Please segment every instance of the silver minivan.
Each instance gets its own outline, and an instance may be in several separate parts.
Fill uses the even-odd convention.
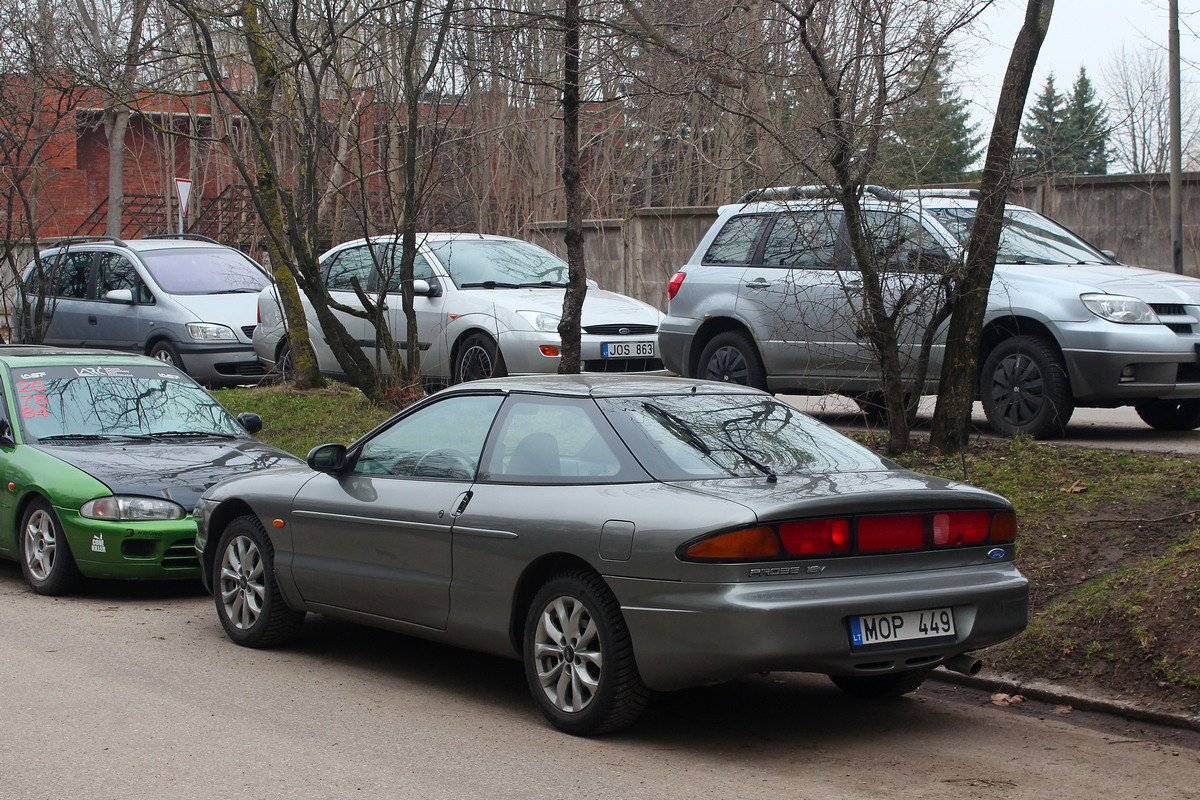
[[[1163,431],[1200,428],[1200,279],[1124,265],[1056,222],[1032,210],[1009,205],[988,301],[979,357],[978,395],[991,426],[1005,435],[1060,436],[1076,407],[1133,406],[1144,422]],[[850,252],[841,205],[807,186],[762,190],[720,210],[718,218],[670,283],[668,312],[657,333],[664,366],[682,375],[742,383],[777,392],[848,395],[871,413],[881,387],[876,356],[862,332],[863,278]],[[862,199],[862,212],[871,242],[887,256],[881,291],[897,316],[901,367],[911,379],[921,339],[950,274],[947,267],[961,259],[975,215],[976,193],[962,190],[893,191],[869,186]],[[936,330],[927,382],[914,390],[925,395],[936,390],[946,334],[944,321]]]
[[[104,237],[65,240],[40,253],[41,269],[31,262],[23,274],[19,312],[15,316],[15,337],[19,342],[33,339],[32,324],[39,303],[43,310],[44,344],[61,346],[101,348],[146,354],[181,368],[198,381],[211,386],[237,384],[265,375],[254,354],[251,338],[256,325],[258,293],[272,282],[262,267],[240,251],[195,235],[126,240]]]

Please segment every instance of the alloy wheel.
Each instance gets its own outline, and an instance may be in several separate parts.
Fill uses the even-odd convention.
[[[30,574],[39,581],[47,580],[53,572],[56,554],[57,542],[53,521],[47,512],[38,509],[29,516],[24,532],[24,551],[26,561]]]
[[[224,612],[230,623],[239,630],[248,630],[254,626],[262,612],[267,591],[265,571],[262,556],[256,544],[247,536],[239,536],[230,541],[223,554],[220,571],[219,586]]]
[[[572,713],[582,711],[593,701],[599,688],[603,665],[599,628],[587,607],[578,598],[561,596],[552,600],[540,613],[534,641],[534,658],[538,681],[548,700],[559,710]]]

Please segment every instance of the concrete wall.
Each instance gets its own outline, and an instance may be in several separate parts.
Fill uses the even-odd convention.
[[[1009,202],[1030,207],[1056,219],[1097,246],[1114,252],[1123,263],[1170,271],[1169,186],[1166,174],[1068,177],[1051,182],[1029,181],[1015,185]],[[683,208],[640,208],[629,220],[590,220],[585,223],[585,260],[589,276],[605,288],[633,296],[665,310],[667,285],[674,272],[685,262],[716,216],[716,207],[687,207]],[[1200,277],[1200,173],[1183,174],[1184,243],[1184,273]],[[563,222],[537,222],[526,226],[526,237],[565,258]]]

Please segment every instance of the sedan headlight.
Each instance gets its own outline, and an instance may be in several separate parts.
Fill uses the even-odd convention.
[[[1161,324],[1157,314],[1144,302],[1136,298],[1116,295],[1095,293],[1079,295],[1081,300],[1091,312],[1104,319],[1120,324]]]
[[[232,329],[226,326],[212,323],[188,323],[185,328],[191,338],[198,341],[236,341],[236,337]]]
[[[176,503],[163,499],[134,496],[112,496],[93,499],[82,505],[80,509],[81,516],[90,519],[116,521],[174,520],[183,519],[186,515],[185,509]]]
[[[547,332],[557,332],[561,317],[550,313],[535,311],[517,311],[516,313],[532,326],[535,330]]]

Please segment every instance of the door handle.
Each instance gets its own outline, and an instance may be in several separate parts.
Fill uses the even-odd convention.
[[[760,277],[745,284],[746,288],[755,289],[761,289],[768,288],[772,285],[771,282],[761,277]]]
[[[455,518],[464,512],[473,495],[472,491],[468,490],[461,495],[455,509],[452,513],[452,518]]]
[[[98,325],[98,320],[96,316],[90,315],[88,317],[88,325]]]

